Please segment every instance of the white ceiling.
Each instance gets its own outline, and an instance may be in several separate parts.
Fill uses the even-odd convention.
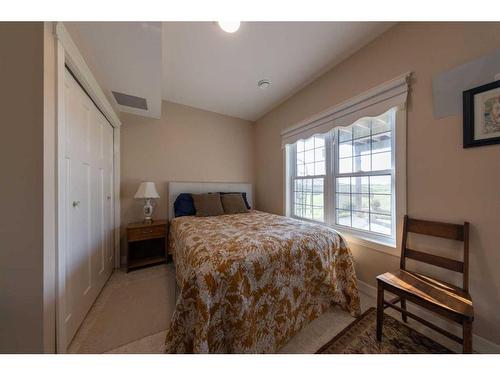
[[[163,78],[162,93],[163,99],[248,120],[256,120],[276,105],[334,65],[374,39],[393,25],[393,23],[351,22],[243,22],[239,30],[233,34],[224,33],[214,22],[165,22],[163,26]],[[266,90],[258,89],[257,82],[262,79],[270,79],[271,87]]]
[[[107,95],[118,110],[145,116],[157,118],[161,117],[162,65],[162,49],[161,36],[162,24],[157,22],[77,22],[67,24],[72,36],[76,38],[87,62],[98,70],[98,74],[104,89]],[[111,91],[121,92],[126,94],[146,98],[148,109],[144,110],[118,105]]]
[[[80,22],[67,24],[88,62],[96,71],[101,84],[117,110],[157,118],[161,116],[161,99],[254,121],[305,85],[391,27],[394,23],[370,22],[243,22],[239,30],[233,34],[224,33],[214,22]],[[146,98],[149,110],[142,110],[118,105],[110,91],[115,91]],[[257,82],[262,79],[270,79],[271,87],[266,90],[258,89]]]

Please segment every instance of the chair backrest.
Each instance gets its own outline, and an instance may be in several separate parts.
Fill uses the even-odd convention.
[[[463,290],[468,291],[469,251],[469,223],[465,221],[463,225],[413,219],[405,215],[404,221],[400,267],[404,271],[406,268],[406,257],[414,260],[461,273],[463,274]],[[463,242],[463,246],[464,252],[463,257],[463,261],[460,261],[415,250],[407,247],[408,232],[454,240]]]

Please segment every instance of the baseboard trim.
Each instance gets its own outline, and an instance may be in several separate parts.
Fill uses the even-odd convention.
[[[416,313],[423,318],[457,335],[461,336],[461,329],[452,323],[414,304],[408,303],[408,309],[411,311]],[[496,354],[500,353],[500,345],[499,345],[475,334],[473,336],[473,350],[479,353]],[[377,295],[377,288],[365,282],[358,280],[358,287],[360,291],[376,299]],[[427,327],[426,330],[430,330]]]

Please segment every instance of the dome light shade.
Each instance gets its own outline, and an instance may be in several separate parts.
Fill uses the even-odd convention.
[[[238,21],[218,21],[218,24],[220,28],[224,31],[228,33],[232,33],[236,32],[239,28],[240,26],[240,22]]]

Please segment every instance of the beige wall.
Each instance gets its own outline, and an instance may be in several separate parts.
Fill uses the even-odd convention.
[[[255,132],[256,201],[258,209],[283,214],[283,154],[280,144],[280,132],[283,128],[408,71],[414,72],[408,106],[407,158],[408,214],[417,217],[456,222],[471,221],[471,291],[476,309],[475,334],[500,344],[500,273],[497,268],[500,263],[500,232],[498,228],[500,221],[500,146],[488,146],[464,150],[462,146],[462,120],[460,115],[438,120],[433,117],[431,81],[433,76],[500,48],[500,23],[402,23],[391,29],[257,121]],[[374,286],[376,274],[398,268],[398,258],[371,249],[352,245],[358,278]]]
[[[414,72],[408,111],[408,211],[410,215],[457,222],[466,219],[472,222],[471,255],[471,290],[476,308],[476,333],[500,344],[500,273],[497,269],[500,262],[498,222],[500,209],[498,186],[500,181],[500,145],[464,150],[461,145],[462,120],[459,115],[436,121],[432,113],[431,79],[433,75],[500,48],[500,24],[413,24],[398,25],[260,119],[254,129],[249,122],[164,101],[162,119],[158,120],[123,114],[122,143],[122,223],[141,219],[141,204],[131,199],[141,180],[154,180],[162,197],[155,217],[166,217],[165,181],[210,181],[255,182],[257,208],[283,214],[283,156],[280,144],[280,129],[409,70]],[[0,352],[40,352],[53,347],[53,337],[44,336],[44,326],[50,330],[53,308],[44,298],[44,290],[54,279],[42,270],[53,261],[52,255],[43,251],[42,245],[51,247],[51,239],[43,237],[43,220],[52,221],[51,214],[43,210],[44,188],[43,171],[51,166],[44,163],[43,139],[50,141],[54,135],[45,125],[53,121],[53,57],[51,29],[41,23],[0,23],[0,102],[2,134],[0,149],[0,164],[3,178],[0,187],[0,206],[6,213],[0,220]],[[372,284],[377,273],[398,267],[398,258],[358,246],[352,246],[359,278]]]
[[[43,269],[43,287],[44,301],[43,305],[44,315],[44,353],[55,353],[56,347],[56,234],[56,175],[56,57],[56,40],[53,32],[54,22],[44,22],[44,170],[43,193],[44,230],[43,255],[44,262]]]
[[[0,107],[1,119],[0,158],[1,181],[0,186],[0,206],[3,213],[0,217],[0,353],[35,352],[43,352],[43,143],[44,109],[43,105],[44,27],[43,23],[0,23]]]
[[[174,103],[163,101],[161,119],[154,119],[128,114],[122,114],[121,143],[121,197],[122,227],[130,222],[142,219],[142,202],[134,200],[133,197],[141,181],[154,181],[161,197],[154,213],[154,218],[167,218],[166,182],[171,181],[238,182],[253,182],[253,127],[251,122]],[[126,244],[122,236],[122,248]]]
[[[0,105],[2,138],[0,136],[0,166],[2,177],[0,188],[0,206],[7,214],[0,217],[0,353],[51,353],[55,352],[55,319],[56,277],[55,270],[56,188],[55,183],[56,91],[56,43],[53,31],[54,23],[10,23],[0,22]]]

